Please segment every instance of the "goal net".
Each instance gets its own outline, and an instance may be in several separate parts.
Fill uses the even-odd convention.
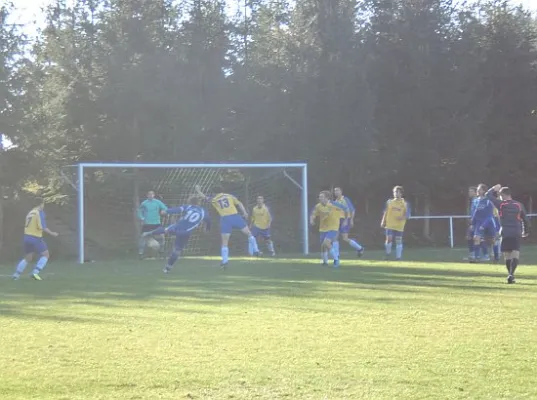
[[[148,191],[153,190],[158,198],[169,207],[175,207],[187,203],[188,197],[195,193],[194,187],[197,183],[205,194],[215,194],[213,187],[220,186],[228,193],[235,195],[245,206],[250,214],[258,195],[263,196],[273,215],[271,232],[277,251],[281,253],[305,253],[307,249],[307,227],[306,164],[220,164],[204,166],[200,165],[144,164],[81,164],[81,166],[64,170],[63,175],[67,184],[65,189],[73,191],[62,214],[68,218],[70,226],[75,227],[77,236],[76,247],[79,260],[119,256],[133,256],[137,253],[138,243],[141,231],[141,223],[138,217],[138,210]],[[208,232],[194,231],[184,255],[206,256],[220,254],[220,235],[218,214],[207,201],[202,205],[209,211],[213,228]],[[237,231],[231,236],[230,249],[232,255],[243,256],[248,254],[247,238]],[[175,237],[166,237],[164,255],[172,249]],[[165,226],[174,222],[177,216],[165,216],[162,221]],[[264,243],[260,241],[260,247],[263,252]],[[145,249],[150,256],[151,249]]]

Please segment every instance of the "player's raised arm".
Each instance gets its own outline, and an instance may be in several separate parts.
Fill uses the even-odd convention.
[[[497,184],[491,188],[486,192],[486,196],[488,200],[489,200],[493,203],[495,207],[499,209],[500,206],[502,202],[500,198],[499,200],[498,193],[501,188],[501,185]]]
[[[196,186],[195,184],[195,190],[198,195],[204,199],[208,201],[212,200],[211,199],[210,197],[205,194],[201,191],[201,186],[197,184]]]

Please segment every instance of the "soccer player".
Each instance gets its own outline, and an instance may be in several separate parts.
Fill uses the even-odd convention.
[[[252,208],[250,229],[253,235],[257,240],[260,238],[264,239],[271,256],[275,256],[276,255],[273,242],[271,238],[270,230],[272,222],[272,215],[269,208],[267,206],[264,201],[264,196],[258,195],[256,201],[257,205]],[[249,243],[249,254],[253,256],[254,252],[253,247]]]
[[[474,212],[474,208],[476,204],[477,196],[477,186],[471,186],[468,190],[468,196],[469,202],[468,206],[467,213],[470,217],[468,221],[467,240],[469,254],[467,259],[464,260],[468,261],[474,259],[474,239],[473,237],[474,233],[474,229],[471,223],[471,217]]]
[[[349,219],[341,218],[340,221],[339,234],[343,240],[348,243],[351,247],[357,251],[357,256],[362,257],[364,253],[364,248],[358,243],[354,240],[349,238],[349,233],[350,229],[354,226],[355,210],[353,204],[349,198],[343,195],[342,189],[339,186],[334,189],[334,196],[336,202],[343,205],[348,208],[348,211],[350,215]],[[335,247],[339,256],[339,242],[338,240],[333,243]]]
[[[494,204],[485,196],[488,188],[485,184],[478,184],[477,191],[478,196],[475,203],[473,213],[471,217],[471,226],[473,227],[474,247],[474,256],[468,260],[471,262],[489,261],[488,249],[495,237],[497,229],[494,222]],[[481,259],[481,250],[483,252],[483,256]]]
[[[525,208],[520,202],[513,200],[511,190],[507,187],[502,187],[498,184],[487,191],[486,196],[498,209],[501,227],[501,251],[504,255],[505,263],[508,273],[507,284],[515,284],[515,272],[519,264],[520,250],[520,238],[528,236],[529,232],[530,224]],[[494,192],[499,193],[499,200],[494,194]]]
[[[338,232],[340,225],[340,210],[345,211],[345,219],[349,219],[348,207],[330,200],[332,194],[328,191],[322,191],[319,195],[319,202],[314,208],[310,217],[310,225],[315,225],[316,218],[319,217],[319,229],[321,246],[322,264],[324,266],[328,265],[328,252],[332,256],[334,265],[337,268],[340,262],[339,255],[335,250],[332,243],[337,239]]]
[[[396,260],[401,260],[403,251],[403,235],[406,222],[410,216],[410,207],[403,197],[403,186],[395,186],[393,189],[393,198],[388,200],[386,203],[384,213],[381,222],[381,227],[385,229],[386,235],[385,244],[386,258],[390,257],[394,238],[396,245]]]
[[[215,188],[219,193],[211,197],[204,194],[201,190],[200,186],[196,185],[195,189],[198,194],[212,204],[220,216],[221,238],[221,267],[226,268],[229,261],[229,239],[233,229],[238,229],[248,236],[248,243],[254,254],[258,255],[259,251],[256,239],[252,234],[245,220],[248,220],[248,214],[243,204],[234,196],[230,194],[224,193],[221,187]],[[240,210],[243,216],[239,215],[237,208]]]
[[[160,227],[152,231],[143,233],[143,237],[158,235],[169,234],[176,236],[174,248],[169,257],[166,265],[163,271],[165,273],[169,273],[185,248],[192,233],[196,228],[204,226],[208,231],[210,228],[210,222],[209,215],[206,210],[199,205],[199,197],[193,196],[188,199],[188,204],[173,208],[169,208],[164,212],[170,215],[179,214],[180,216],[176,223],[172,224],[165,228]]]
[[[500,261],[500,254],[501,242],[500,238],[501,230],[501,224],[499,216],[499,212],[497,207],[496,206],[493,210],[493,217],[495,228],[496,228],[495,233],[494,241],[492,245],[492,249],[494,257],[494,262],[497,263]],[[498,193],[495,192],[494,194],[497,198],[498,194]]]
[[[34,254],[40,256],[32,273],[32,277],[36,280],[40,281],[42,280],[39,274],[45,267],[49,259],[50,255],[46,244],[43,238],[43,232],[55,237],[59,234],[52,231],[47,227],[44,209],[44,199],[38,198],[35,203],[35,207],[28,213],[25,220],[24,235],[23,239],[24,257],[18,264],[15,272],[13,276],[13,280],[18,280],[28,264],[32,261]]]
[[[155,198],[155,192],[151,190],[147,194],[147,199],[142,202],[138,210],[138,216],[142,223],[142,234],[139,241],[139,258],[143,260],[148,235],[143,235],[144,233],[153,231],[161,227],[161,215],[163,215],[167,209],[167,206],[161,201]],[[160,235],[155,235],[154,237],[160,245],[159,250],[163,252],[164,237],[161,233]]]

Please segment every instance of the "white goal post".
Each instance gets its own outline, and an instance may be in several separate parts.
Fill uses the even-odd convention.
[[[217,169],[221,170],[230,169],[254,169],[267,168],[282,169],[286,179],[287,179],[300,190],[300,227],[297,227],[297,233],[301,229],[302,241],[302,251],[306,256],[309,252],[308,229],[309,225],[308,220],[309,215],[308,202],[308,186],[307,163],[228,163],[226,164],[214,163],[207,164],[203,163],[196,164],[152,163],[104,163],[93,162],[89,163],[80,163],[76,165],[77,169],[77,175],[76,184],[70,183],[77,188],[78,254],[79,263],[84,263],[85,259],[85,227],[86,223],[85,218],[85,175],[88,170],[119,169],[164,169]],[[301,179],[295,180],[286,172],[286,169],[293,169],[301,172]]]

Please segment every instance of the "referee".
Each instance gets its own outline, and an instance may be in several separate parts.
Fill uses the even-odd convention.
[[[508,273],[507,284],[515,284],[515,278],[514,274],[519,263],[521,238],[528,236],[530,224],[525,208],[520,202],[513,200],[511,190],[507,187],[503,187],[500,185],[496,185],[487,192],[487,198],[492,201],[497,208],[499,212],[501,227],[500,235],[501,239],[501,251],[504,255],[505,262]],[[497,198],[496,193],[500,195]]]

